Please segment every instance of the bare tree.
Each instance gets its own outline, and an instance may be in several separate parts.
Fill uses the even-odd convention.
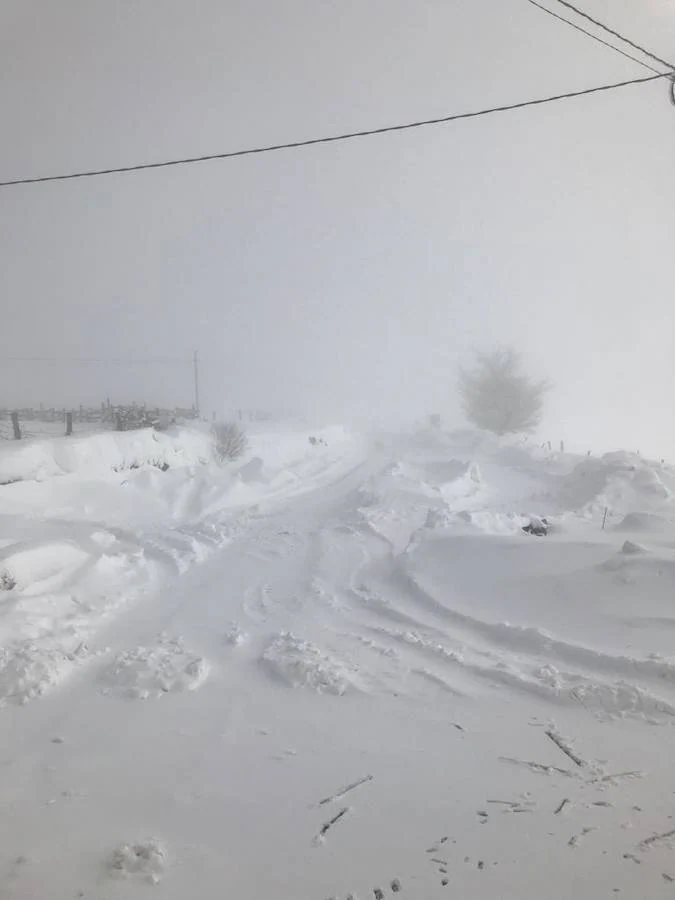
[[[235,422],[218,422],[213,425],[212,429],[214,440],[215,455],[220,462],[224,462],[236,459],[242,456],[248,447],[248,441],[245,433]]]
[[[460,369],[458,382],[462,408],[468,420],[478,427],[501,435],[509,433],[531,431],[539,424],[543,409],[544,396],[551,386],[548,380],[536,380],[522,372],[522,357],[511,347],[496,349],[488,353],[477,353],[473,369]]]

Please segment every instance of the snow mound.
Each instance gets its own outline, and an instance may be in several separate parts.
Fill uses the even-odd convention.
[[[487,534],[496,535],[513,535],[522,533],[522,529],[531,522],[531,517],[512,513],[505,513],[488,510],[480,510],[480,511],[460,513],[462,520],[476,529]]]
[[[224,643],[234,646],[240,646],[248,640],[248,634],[242,629],[238,623],[232,623],[224,637]]]
[[[639,577],[643,579],[648,577],[665,583],[667,580],[671,585],[675,580],[675,559],[667,556],[649,552],[644,546],[630,541],[625,541],[619,551],[600,564],[600,568],[612,572],[618,572],[626,582]]]
[[[185,650],[180,639],[162,641],[158,646],[152,648],[140,647],[119,653],[111,663],[100,673],[99,678],[106,694],[116,694],[134,699],[149,699],[158,698],[165,694],[197,689],[206,680],[209,670],[208,665],[204,659]]]
[[[625,681],[607,682],[590,679],[579,675],[560,672],[554,665],[545,665],[535,672],[535,676],[542,684],[551,689],[557,698],[577,703],[596,715],[606,719],[635,718],[654,724],[660,724],[675,717],[675,707],[652,693]]]
[[[588,458],[579,463],[564,480],[560,492],[560,500],[567,508],[591,512],[606,506],[616,512],[631,513],[637,511],[649,513],[664,507],[671,498],[673,485],[670,477],[664,466],[647,461],[636,454],[615,452],[606,454],[599,459]]]
[[[385,508],[400,505],[402,497],[408,499],[421,496],[436,497],[438,493],[437,488],[427,483],[424,473],[420,468],[397,461],[390,464],[377,474],[370,477],[367,482],[358,489],[360,500],[360,506],[367,508],[377,506]]]
[[[661,533],[675,530],[675,520],[669,518],[665,516],[652,513],[631,512],[624,516],[623,520],[614,527],[614,530],[619,531],[641,532],[648,533]]]
[[[17,587],[25,596],[57,589],[69,578],[73,576],[89,559],[89,555],[73,541],[61,541],[57,542],[40,542],[28,545],[14,544],[0,552],[0,570],[7,573],[16,583]]]
[[[451,506],[459,501],[474,497],[486,487],[477,463],[467,463],[457,475],[452,480],[439,484],[438,489],[444,501]]]
[[[355,687],[353,673],[341,662],[325,654],[315,645],[308,641],[301,640],[290,632],[281,632],[263,653],[261,660],[267,669],[291,687],[307,687],[319,693],[342,695],[347,691]]]
[[[431,530],[447,528],[461,520],[458,514],[452,513],[447,505],[437,507],[430,507],[427,512],[424,527]]]
[[[629,540],[626,540],[623,544],[621,549],[621,553],[625,555],[632,555],[639,554],[647,552],[645,547]]]
[[[431,459],[424,464],[424,471],[428,480],[435,485],[447,484],[467,475],[471,466],[464,461],[456,459]],[[479,475],[477,466],[474,466],[475,472]]]
[[[240,479],[246,483],[259,483],[264,481],[264,461],[256,455],[243,465],[237,470],[237,474]]]
[[[11,704],[24,704],[41,695],[60,681],[66,671],[76,663],[85,659],[89,653],[83,643],[72,652],[56,649],[42,648],[31,642],[24,642],[0,648],[0,706]]]
[[[426,529],[443,529],[463,526],[489,535],[506,536],[522,535],[524,529],[536,522],[542,521],[539,516],[529,515],[485,509],[472,511],[468,510],[462,510],[458,512],[452,512],[449,507],[429,508],[425,524]]]
[[[134,877],[148,882],[152,884],[158,884],[166,866],[166,852],[162,844],[153,838],[137,843],[123,843],[110,856],[107,867],[112,874],[123,877]]]

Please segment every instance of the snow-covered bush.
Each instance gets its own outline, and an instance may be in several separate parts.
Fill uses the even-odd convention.
[[[215,456],[220,462],[224,462],[234,460],[242,456],[245,452],[248,446],[248,441],[245,433],[235,422],[218,422],[213,425],[214,448]]]
[[[539,424],[543,409],[543,399],[550,386],[548,380],[536,380],[522,372],[522,361],[520,356],[513,348],[499,348],[489,353],[477,353],[474,367],[469,370],[460,368],[458,383],[462,408],[468,420],[478,427],[501,435],[514,432],[531,431]]]
[[[11,591],[18,585],[15,579],[9,572],[5,571],[0,574],[0,590],[5,591]]]

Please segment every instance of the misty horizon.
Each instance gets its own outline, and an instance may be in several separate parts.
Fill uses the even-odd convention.
[[[675,457],[675,425],[670,423],[669,232],[675,216],[668,150],[675,120],[665,81],[486,118],[251,158],[2,190],[2,294],[8,311],[0,340],[7,405],[75,405],[114,401],[188,406],[192,401],[191,354],[199,349],[204,412],[244,408],[282,409],[330,420],[401,423],[437,412],[460,423],[455,374],[474,349],[509,343],[521,350],[533,375],[551,378],[555,386],[546,405],[542,436],[600,448],[623,446]],[[206,153],[390,124],[538,97],[644,75],[646,70],[523,3],[491,8],[439,3],[376,5],[368,16],[357,3],[310,5],[298,1],[262,16],[251,4],[201,2],[188,18],[179,2],[163,4],[161,27],[148,6],[68,3],[52,9],[14,0],[5,6],[0,44],[5,75],[0,81],[6,139],[0,149],[0,175],[8,178]],[[651,18],[640,17],[629,4],[596,3],[597,10],[659,51],[675,36],[675,15],[652,4]],[[185,366],[13,363],[7,357],[185,359]]]

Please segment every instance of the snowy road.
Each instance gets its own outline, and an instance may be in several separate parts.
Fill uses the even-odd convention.
[[[541,460],[519,451],[464,447],[427,436],[424,441],[399,439],[295,494],[265,501],[221,550],[116,618],[91,641],[89,659],[59,687],[25,706],[9,705],[0,711],[1,900],[161,898],[339,900],[401,896],[416,900],[446,897],[519,898],[669,897],[675,876],[671,723],[675,718],[675,665],[665,655],[675,623],[670,535],[641,534],[645,552],[620,552],[630,532],[600,532],[590,506],[583,515],[568,515],[563,499],[579,481],[576,460]],[[522,535],[520,513],[545,512],[559,525],[546,540]],[[653,515],[654,490],[644,494]]]

